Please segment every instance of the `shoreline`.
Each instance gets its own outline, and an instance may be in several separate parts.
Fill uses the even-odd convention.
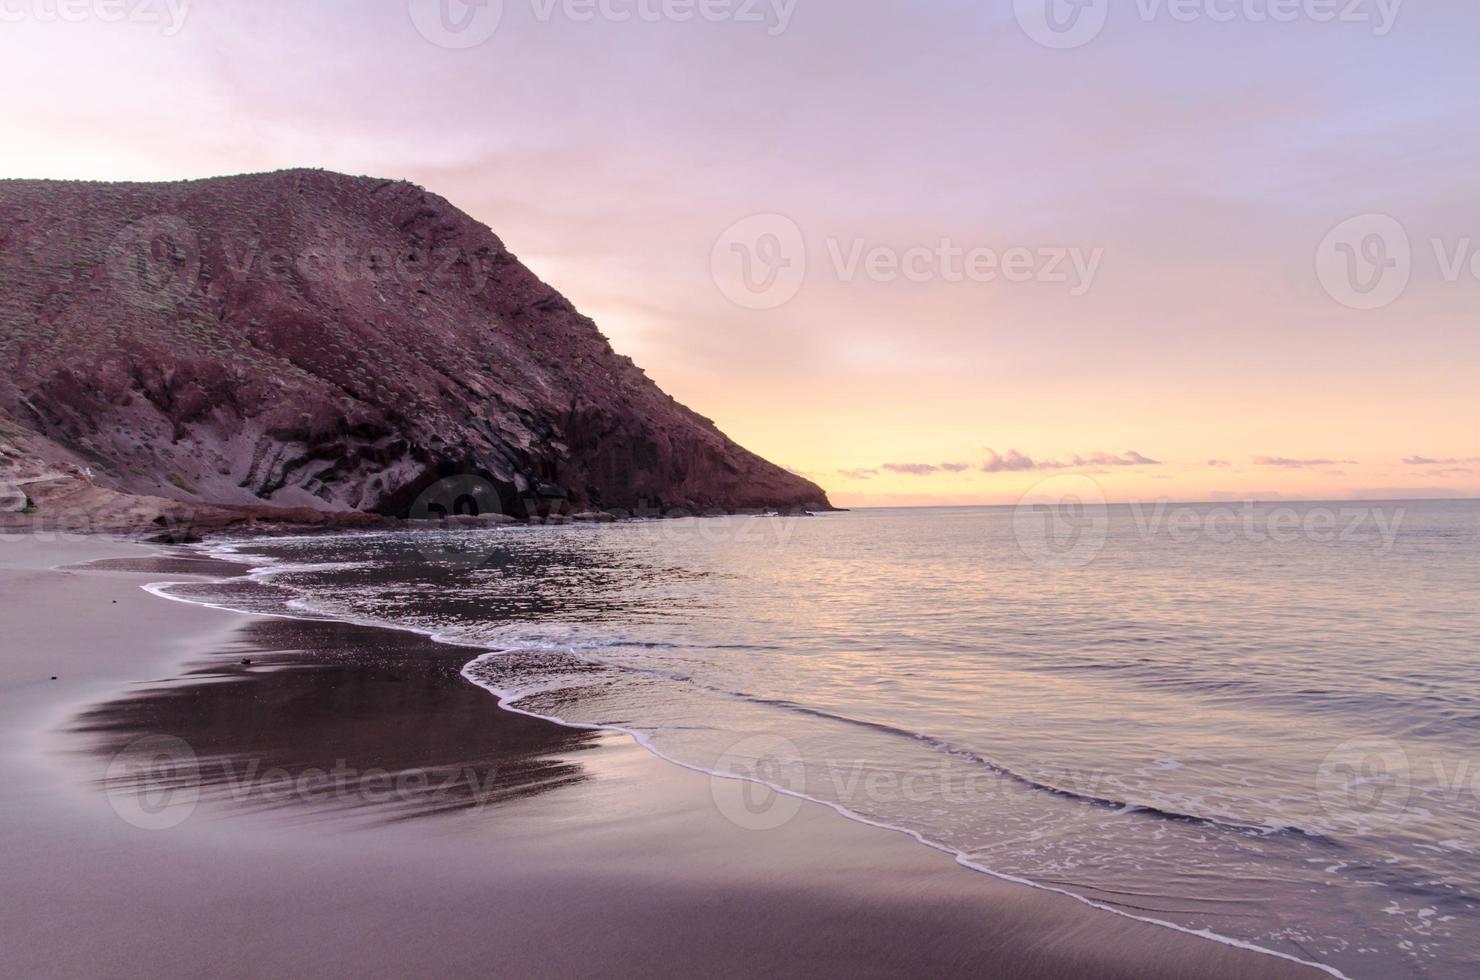
[[[471,895],[498,906],[499,881],[511,868],[535,882],[562,884],[564,901],[589,901],[593,916],[625,923],[667,951],[641,968],[677,974],[681,957],[664,922],[613,910],[635,889],[647,910],[662,905],[719,943],[732,934],[732,905],[743,896],[770,895],[748,913],[772,948],[737,950],[736,972],[797,968],[778,948],[813,947],[813,961],[884,977],[923,967],[943,973],[1048,976],[1089,969],[1102,976],[1317,976],[1319,969],[1090,906],[1084,900],[986,874],[903,836],[812,801],[785,831],[751,834],[726,823],[709,797],[708,778],[614,735],[577,731],[509,709],[461,676],[469,647],[440,644],[418,633],[328,621],[282,619],[283,629],[263,627],[266,617],[212,609],[187,599],[161,604],[139,587],[162,576],[146,572],[42,570],[43,561],[16,564],[14,553],[0,550],[0,574],[42,593],[113,596],[132,590],[131,613],[158,624],[186,664],[150,689],[124,682],[109,703],[73,697],[131,720],[115,733],[128,734],[141,713],[177,726],[220,756],[253,749],[266,762],[313,768],[326,761],[311,735],[362,752],[362,762],[393,757],[405,772],[460,765],[474,742],[524,782],[478,811],[418,812],[388,822],[355,800],[347,813],[287,803],[266,813],[206,798],[179,838],[211,837],[265,834],[277,844],[323,846],[323,828],[364,833],[420,856],[422,866],[443,866],[448,839],[501,857],[473,878]],[[607,930],[562,952],[528,950],[530,969],[549,968],[551,956],[590,964],[613,954],[639,955]],[[154,561],[160,549],[102,542],[46,546],[66,564],[127,550]],[[475,944],[491,923],[438,898],[451,923],[437,930]],[[269,726],[241,709],[261,700],[277,706],[303,704],[303,714],[277,712]],[[691,888],[706,897],[711,913],[695,916],[669,904]],[[398,907],[392,895],[369,889],[378,916]],[[917,918],[921,902],[948,918],[951,928]],[[160,901],[192,901],[182,879]],[[31,685],[15,686],[7,669],[4,698],[7,704]],[[144,836],[152,851],[176,838],[167,833]],[[362,859],[335,867],[340,876],[364,872]],[[414,732],[419,745],[403,757],[398,739]],[[137,653],[111,668],[138,675]],[[635,851],[647,857],[641,870],[627,866],[623,856]],[[453,868],[467,861],[467,847],[453,847]],[[436,828],[433,844],[406,829]],[[6,588],[6,615],[15,615],[14,589]],[[185,880],[197,881],[199,868],[186,861]],[[849,907],[844,929],[829,915]],[[71,629],[86,636],[89,625],[80,619]],[[407,684],[420,700],[407,705]],[[530,867],[530,848],[544,857]],[[400,715],[389,723],[375,711]],[[231,659],[254,659],[245,669]]]
[[[248,615],[261,615],[312,622],[326,619],[365,628],[407,633],[440,645],[480,652],[459,671],[464,681],[494,697],[502,710],[575,730],[615,734],[630,740],[654,758],[709,779],[757,784],[772,793],[830,810],[847,820],[902,836],[926,848],[950,856],[961,868],[1000,881],[1071,899],[1093,910],[1263,956],[1267,956],[1345,980],[1350,978],[1334,967],[1207,930],[1194,929],[1148,915],[1143,916],[1105,905],[1069,890],[997,870],[976,861],[957,848],[929,838],[908,827],[878,821],[835,802],[794,791],[774,783],[718,772],[678,759],[659,750],[641,731],[619,725],[590,725],[517,707],[512,692],[483,685],[470,673],[484,658],[500,653],[483,644],[462,642],[435,631],[402,624],[325,614],[298,617],[290,613],[247,613],[229,606],[172,595],[168,590],[177,583],[161,582],[146,586],[146,591],[163,599]],[[236,548],[253,543],[253,539],[213,545],[208,542],[188,546],[216,561],[238,563],[246,577],[260,582],[282,571],[292,571],[295,565],[285,562],[248,563],[238,553]]]

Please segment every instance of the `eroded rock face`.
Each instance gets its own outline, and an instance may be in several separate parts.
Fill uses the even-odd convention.
[[[474,474],[493,483],[508,514],[610,510],[641,511],[825,508],[821,488],[746,451],[664,393],[559,294],[525,268],[490,230],[431,193],[403,182],[294,171],[168,185],[0,181],[0,416],[78,455],[102,489],[190,502],[405,514],[423,489],[452,474]]]

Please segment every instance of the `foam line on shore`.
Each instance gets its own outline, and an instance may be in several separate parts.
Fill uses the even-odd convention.
[[[485,660],[504,655],[510,651],[491,650],[464,666],[462,676],[471,683],[493,694],[502,709],[577,730],[617,733],[630,737],[647,752],[675,766],[714,778],[751,783],[767,787],[778,794],[825,806],[848,819],[877,828],[906,835],[927,847],[950,855],[963,867],[1005,881],[1068,897],[1090,907],[1136,921],[1162,927],[1222,944],[1273,957],[1316,969],[1343,980],[1352,980],[1336,968],[1206,930],[1196,930],[1163,920],[1132,914],[1067,890],[995,870],[971,859],[965,852],[931,839],[912,829],[875,820],[851,810],[840,804],[808,795],[751,777],[711,770],[670,756],[661,751],[640,731],[613,724],[586,724],[519,708],[517,702],[529,692],[518,694],[483,683],[472,676],[472,671]]]
[[[489,644],[463,640],[448,634],[409,625],[306,610],[310,615],[297,615],[286,612],[258,612],[172,594],[169,589],[194,582],[166,581],[142,585],[143,590],[163,599],[250,616],[307,621],[333,621],[373,629],[385,629],[418,635],[443,645],[482,651],[462,668],[461,676],[469,683],[493,695],[501,709],[575,730],[613,733],[626,736],[651,755],[677,767],[710,777],[764,786],[778,794],[827,807],[844,818],[882,830],[903,834],[931,849],[950,855],[962,867],[1001,880],[1070,898],[1086,906],[1127,919],[1315,969],[1340,980],[1353,980],[1337,968],[1207,930],[1199,930],[1149,916],[1137,915],[1065,889],[993,869],[970,858],[966,852],[926,837],[913,829],[875,820],[839,804],[751,777],[715,771],[670,756],[658,749],[644,733],[621,725],[581,723],[520,708],[517,701],[533,692],[515,692],[485,684],[471,675],[477,665],[515,650],[490,648]],[[245,578],[259,582],[285,572],[312,567],[258,556],[242,555],[238,549],[256,542],[246,542],[191,546],[210,557],[249,566]],[[345,534],[344,538],[362,536]]]

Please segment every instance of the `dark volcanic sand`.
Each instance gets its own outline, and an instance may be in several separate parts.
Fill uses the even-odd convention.
[[[137,587],[160,576],[132,571],[43,572],[42,567],[119,553],[120,547],[83,544],[0,549],[0,613],[12,624],[0,679],[1,733],[11,747],[0,762],[0,866],[10,899],[0,907],[3,974],[18,976],[350,975],[725,976],[1281,977],[1318,975],[1288,963],[1094,910],[1072,900],[977,874],[901,835],[865,826],[810,804],[782,829],[758,833],[738,829],[714,807],[706,777],[660,762],[623,737],[575,731],[504,711],[458,674],[472,654],[407,634],[333,623],[257,619],[161,600]],[[109,805],[102,783],[113,752],[142,735],[186,740],[202,763],[203,799],[181,824],[154,832],[129,825]],[[314,776],[337,769],[357,775],[383,771],[402,791],[335,792]],[[174,678],[121,689],[118,676]],[[446,776],[470,770],[493,779],[447,783]],[[58,663],[66,676],[53,684],[40,675]],[[170,672],[167,662],[183,655],[189,667]]]

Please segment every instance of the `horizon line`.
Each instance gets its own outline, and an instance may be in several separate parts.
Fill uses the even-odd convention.
[[[1229,500],[1176,500],[1169,498],[1154,498],[1120,501],[1104,501],[1103,507],[1127,507],[1151,503],[1163,503],[1181,506],[1205,506],[1251,504],[1393,504],[1416,503],[1480,503],[1480,496],[1464,497],[1335,498],[1261,498],[1257,497]],[[1026,501],[1014,503],[986,504],[911,504],[835,506],[835,512],[900,509],[1015,509]]]

